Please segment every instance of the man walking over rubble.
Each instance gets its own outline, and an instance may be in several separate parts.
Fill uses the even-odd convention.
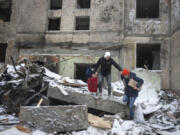
[[[144,82],[141,78],[137,77],[135,73],[133,73],[126,69],[124,69],[121,73],[121,78],[124,84],[125,88],[125,93],[123,97],[123,102],[127,103],[128,107],[129,105],[130,113],[130,120],[133,120],[134,116],[134,103],[138,95],[138,93],[140,89],[140,88]],[[130,82],[134,81],[135,83],[133,84]]]
[[[101,96],[102,94],[102,86],[104,79],[105,76],[107,82],[108,88],[108,96],[111,96],[111,67],[112,65],[118,69],[120,71],[122,71],[122,69],[111,57],[111,56],[110,52],[106,52],[103,58],[102,56],[98,61],[95,67],[95,73],[100,65],[100,72],[98,78],[98,82],[99,92]]]

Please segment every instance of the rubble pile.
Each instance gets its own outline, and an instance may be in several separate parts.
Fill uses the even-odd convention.
[[[21,62],[16,66],[12,66],[8,65],[4,67],[4,70],[0,77],[0,99],[8,114],[9,113],[18,113],[19,111],[20,106],[26,106],[33,105],[38,102],[41,98],[45,99],[48,104],[48,98],[46,97],[46,93],[49,86],[49,82],[45,81],[44,82],[43,75],[45,71],[42,67],[41,67],[26,60]]]
[[[27,58],[25,58],[20,61],[19,61],[17,65],[14,64],[13,58],[11,58],[13,65],[6,65],[0,68],[0,102],[3,106],[5,109],[7,113],[14,113],[18,114],[19,110],[21,106],[32,106],[37,105],[39,101],[43,101],[41,105],[47,105],[51,104],[47,96],[47,91],[49,87],[57,87],[63,94],[64,95],[68,95],[68,93],[63,88],[64,86],[73,87],[82,87],[87,85],[83,82],[79,80],[74,80],[66,77],[66,78],[63,77],[50,71],[46,68],[42,66],[35,63],[30,62]]]
[[[76,132],[72,132],[72,135],[89,135],[93,134],[102,135],[108,134],[109,135],[115,135],[113,134],[120,135],[137,135],[141,134],[154,135],[176,135],[180,134],[180,100],[178,96],[171,90],[159,90],[158,97],[160,99],[158,103],[162,105],[161,106],[158,110],[151,111],[153,112],[146,114],[143,113],[142,104],[138,104],[138,107],[136,105],[136,110],[137,112],[137,108],[140,107],[142,112],[135,113],[137,113],[138,117],[133,121],[122,119],[122,115],[121,114],[111,115],[106,115],[104,116],[105,118],[110,120],[113,124],[112,128],[108,130],[106,130],[94,127],[91,124],[87,130]],[[142,121],[142,117],[144,117],[144,121]],[[151,106],[147,106],[150,107],[151,110]]]
[[[83,131],[69,130],[64,134],[81,135],[100,135],[104,134],[113,135],[115,134],[120,135],[137,135],[141,134],[154,135],[173,135],[180,134],[180,99],[174,91],[170,90],[161,90],[160,85],[160,76],[156,73],[142,69],[138,69],[134,71],[139,77],[144,79],[144,84],[135,103],[135,117],[134,121],[126,120],[125,114],[122,111],[115,115],[104,115],[102,118],[79,110],[71,108],[78,108],[72,105],[70,109],[64,106],[32,107],[27,107],[27,114],[31,112],[32,114],[27,116],[25,112],[21,113],[20,121],[23,117],[24,122],[35,122],[43,128],[37,128],[38,126],[32,129],[32,133],[25,133],[28,135],[37,135],[35,134],[51,135],[40,131],[50,132],[42,129],[49,124],[42,124],[43,121],[48,123],[48,122],[55,126],[58,118],[60,122],[59,124],[64,124],[63,130],[68,127],[65,123],[73,120],[77,130],[80,129]],[[63,98],[68,99],[68,96],[79,93],[83,93],[84,98],[88,99],[92,98],[92,101],[99,100],[107,101],[106,107],[110,101],[122,102],[122,96],[124,93],[123,89],[124,87],[122,82],[120,81],[112,83],[113,91],[113,99],[108,99],[106,90],[103,90],[103,96],[100,97],[95,95],[91,95],[87,90],[87,84],[79,80],[71,79],[67,77],[63,77],[50,71],[44,67],[31,62],[26,59],[17,64],[16,66],[7,65],[6,67],[0,69],[0,101],[7,112],[14,113],[19,112],[19,106],[25,106],[37,105],[40,99],[43,99],[43,104],[46,105],[50,104],[50,103],[47,97],[47,93],[54,93],[50,87],[57,87]],[[5,110],[0,108],[0,131],[8,128],[3,125],[4,123],[10,127],[14,128],[0,132],[0,134],[5,133],[11,134],[11,132],[20,132],[13,125],[18,123],[18,118],[14,117],[2,115]],[[84,117],[83,122],[81,118],[86,113]],[[82,126],[78,126],[78,124],[84,124]],[[37,117],[37,121],[33,119]],[[86,128],[82,128],[85,124]],[[55,130],[51,130],[50,134]],[[58,111],[60,113],[56,116]],[[87,115],[89,124],[87,122]],[[26,118],[30,119],[32,120],[26,120]],[[78,120],[82,122],[75,122]],[[59,129],[60,125],[56,127]],[[67,119],[71,117],[71,120]],[[70,126],[68,129],[72,129]],[[78,100],[79,102],[83,100]]]

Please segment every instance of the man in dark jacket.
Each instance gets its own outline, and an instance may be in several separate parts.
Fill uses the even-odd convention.
[[[121,78],[124,84],[125,88],[125,93],[123,97],[123,102],[125,102],[129,105],[130,113],[130,119],[133,120],[134,116],[134,110],[133,106],[136,99],[138,95],[138,91],[139,92],[137,89],[142,86],[142,85],[144,82],[141,78],[137,77],[135,73],[133,73],[126,69],[124,69],[121,74]],[[132,79],[137,82],[137,85],[132,87],[133,86],[129,86],[129,82],[131,78]]]
[[[112,65],[116,67],[120,72],[123,69],[110,57],[110,55],[111,57],[110,52],[106,52],[103,58],[102,56],[98,61],[95,67],[95,71],[97,71],[97,69],[100,65],[101,66],[100,71],[98,78],[98,81],[99,93],[102,94],[102,84],[104,80],[104,76],[105,77],[108,85],[108,94],[110,97],[111,93],[111,67]]]

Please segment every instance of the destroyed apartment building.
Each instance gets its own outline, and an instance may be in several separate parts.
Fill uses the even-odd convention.
[[[0,134],[3,134],[2,130],[17,124],[21,121],[21,124],[28,124],[32,127],[50,133],[56,132],[64,133],[69,132],[74,135],[83,134],[107,134],[111,135],[116,134],[163,134],[167,131],[180,132],[180,127],[178,126],[180,122],[180,101],[177,95],[180,94],[180,6],[180,0],[0,0],[0,103],[4,108],[6,113],[15,114],[15,116],[11,116],[0,117]],[[89,94],[87,88],[85,81],[85,72],[89,66],[96,63],[99,58],[103,56],[106,51],[110,51],[113,59],[122,67],[132,70],[145,80],[140,96],[136,103],[136,112],[141,112],[145,118],[138,118],[138,121],[146,121],[144,125],[139,125],[131,121],[124,121],[128,114],[127,107],[119,100],[123,94],[123,85],[120,81],[120,72],[113,67],[112,70],[112,82],[114,99],[101,98]],[[16,126],[16,129],[9,129],[14,131],[20,128]],[[10,119],[11,125],[5,120]],[[1,105],[0,107],[0,115],[2,114]],[[35,134],[44,134],[37,131]],[[7,126],[2,127],[3,123]],[[25,134],[29,134],[28,130]]]
[[[0,59],[2,63],[4,62],[9,63],[9,56],[12,55],[16,61],[25,56],[30,56],[35,60],[39,60],[50,66],[53,71],[61,75],[84,80],[83,75],[89,64],[96,63],[99,57],[100,57],[104,54],[105,50],[111,51],[113,57],[121,66],[129,69],[140,68],[144,68],[144,65],[148,65],[149,70],[154,70],[160,74],[162,81],[161,86],[165,89],[171,89],[178,90],[180,86],[180,72],[178,71],[180,60],[179,51],[180,53],[179,44],[180,10],[180,0],[174,0],[110,0],[41,0],[0,0]],[[114,82],[119,79],[118,71],[113,68],[112,76]]]

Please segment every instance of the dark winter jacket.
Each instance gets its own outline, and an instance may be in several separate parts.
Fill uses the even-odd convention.
[[[88,67],[88,69],[86,70],[86,74],[85,77],[87,83],[88,78],[91,78],[94,71],[94,69],[90,67]]]
[[[137,77],[135,73],[130,72],[130,74],[128,78],[125,78],[125,77],[121,75],[121,78],[125,85],[125,95],[129,96],[130,97],[137,97],[138,95],[138,90],[134,90],[132,87],[128,86],[129,80],[132,79],[136,81],[137,82],[138,82],[136,87],[138,88],[141,87],[144,82],[141,78]]]
[[[111,65],[113,65],[120,71],[123,69],[111,58],[108,60],[107,60],[103,57],[101,57],[98,61],[95,67],[95,71],[97,71],[97,69],[100,65],[101,67],[100,71],[102,75],[106,76],[111,73]]]

